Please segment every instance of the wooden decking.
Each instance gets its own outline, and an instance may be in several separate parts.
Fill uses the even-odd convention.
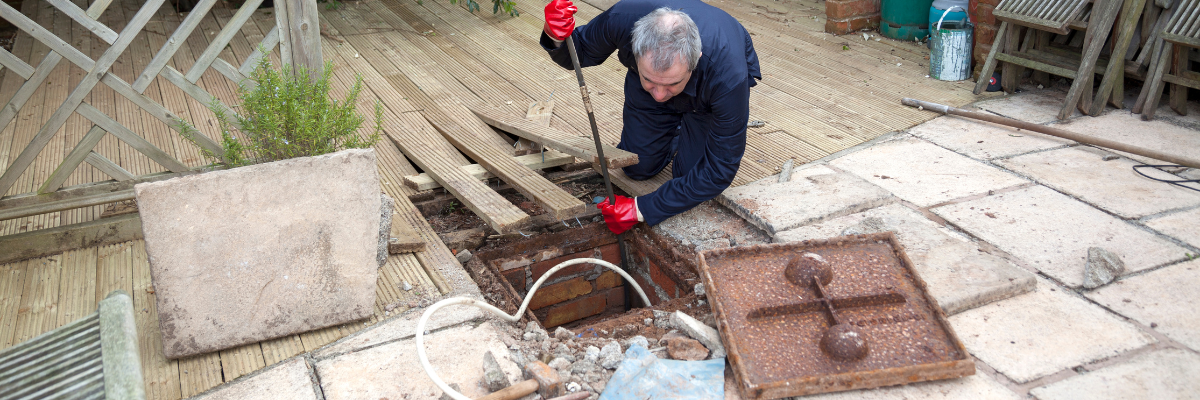
[[[141,241],[75,250],[48,257],[0,265],[0,348],[8,347],[94,311],[98,300],[114,289],[124,289],[133,295],[148,396],[160,400],[190,396],[301,352],[310,351],[387,317],[389,304],[398,313],[420,297],[446,292],[438,269],[459,267],[406,197],[416,193],[404,184],[404,177],[418,174],[415,164],[453,193],[478,200],[467,205],[492,217],[493,228],[519,223],[524,214],[460,167],[474,162],[523,173],[506,177],[537,191],[526,194],[545,208],[567,215],[580,205],[558,196],[511,160],[512,147],[470,111],[481,108],[523,117],[532,102],[555,99],[551,128],[570,135],[587,136],[590,132],[573,74],[551,63],[535,41],[542,26],[540,4],[521,4],[521,17],[472,14],[444,0],[372,0],[345,3],[339,10],[322,10],[324,56],[334,64],[335,92],[340,96],[359,74],[365,80],[359,110],[370,110],[376,101],[383,102],[387,139],[375,146],[380,161],[381,189],[397,200],[401,218],[409,221],[428,244],[425,252],[392,257],[381,271],[376,312],[373,319],[175,361],[163,358],[147,257]],[[901,97],[913,97],[958,106],[974,101],[969,82],[943,82],[927,79],[927,50],[919,44],[823,34],[823,4],[816,1],[715,1],[750,29],[761,59],[764,79],[752,92],[750,119],[766,123],[750,130],[746,156],[735,185],[772,175],[785,160],[811,161],[892,131],[904,129],[934,116],[899,105]],[[10,163],[82,77],[83,71],[65,62],[54,69],[48,83],[37,89],[13,123],[0,132],[0,171]],[[207,164],[196,147],[108,87],[99,86],[85,101],[139,134],[191,168]],[[620,136],[623,69],[615,59],[585,71],[604,143],[614,146]],[[74,114],[7,196],[35,191],[91,126],[82,117]],[[114,72],[130,83],[184,17],[164,7],[118,61]],[[108,46],[44,2],[26,0],[22,12],[94,58]],[[209,137],[219,137],[215,120],[205,106],[169,83],[155,79],[145,94],[187,119]],[[0,222],[0,236],[94,220],[104,211],[104,205]],[[269,10],[258,10],[219,57],[233,63],[247,58],[274,23]],[[223,8],[206,19],[168,64],[184,72],[233,13]],[[97,151],[137,176],[155,171],[160,166],[111,136],[102,139]],[[141,4],[135,0],[118,0],[100,20],[118,32]],[[211,70],[197,84],[232,105],[237,86]],[[47,48],[24,34],[17,37],[13,53],[33,66],[47,54]],[[655,179],[636,183],[616,173],[617,184],[630,193],[647,194],[670,175],[666,172]],[[110,179],[86,163],[69,177],[64,186]],[[10,70],[0,72],[0,104],[12,97],[22,81]],[[580,1],[580,24],[601,11]],[[416,288],[410,292],[397,289],[405,280]]]

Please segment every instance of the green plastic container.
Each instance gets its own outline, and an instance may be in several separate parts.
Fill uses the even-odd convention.
[[[880,34],[893,39],[909,41],[920,40],[929,36],[929,10],[934,0],[882,0],[881,13]]]

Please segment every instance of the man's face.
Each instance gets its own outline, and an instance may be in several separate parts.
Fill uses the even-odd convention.
[[[678,61],[665,71],[655,71],[652,67],[652,55],[648,54],[642,59],[637,60],[638,71],[642,87],[658,102],[665,102],[683,91],[691,74],[685,63]]]

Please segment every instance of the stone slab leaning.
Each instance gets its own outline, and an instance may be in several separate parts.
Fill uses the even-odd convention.
[[[165,356],[171,359],[200,354],[370,317],[376,296],[377,264],[381,202],[374,150],[353,149],[321,156],[292,159],[137,185],[135,189],[143,223]]]

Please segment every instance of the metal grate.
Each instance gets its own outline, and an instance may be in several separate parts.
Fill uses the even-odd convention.
[[[104,385],[103,362],[101,355],[100,322],[99,313],[94,313],[87,317],[41,335],[28,341],[0,352],[0,389],[0,399],[104,399]]]
[[[1090,0],[1004,0],[995,9],[993,13],[998,20],[1005,21],[1065,35],[1070,29],[1067,24],[1079,17]]]

